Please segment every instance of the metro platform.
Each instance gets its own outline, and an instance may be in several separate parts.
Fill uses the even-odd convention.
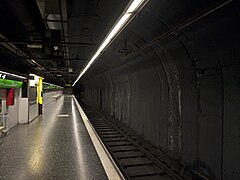
[[[0,139],[0,179],[13,180],[17,180],[44,179],[42,180],[52,179],[89,180],[122,179],[116,166],[111,160],[110,156],[106,153],[98,140],[94,135],[93,131],[89,130],[90,125],[86,125],[80,114],[79,105],[74,96],[62,95],[62,97],[55,101],[52,101],[43,107],[43,115],[38,117],[32,122],[30,124],[22,125],[18,125],[11,129],[9,133],[6,137]]]

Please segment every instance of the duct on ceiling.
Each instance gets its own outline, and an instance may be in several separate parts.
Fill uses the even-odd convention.
[[[68,35],[67,18],[67,4],[66,0],[37,0],[37,3],[40,10],[42,14],[43,19],[45,19],[47,27],[50,29],[59,29],[62,31],[62,35],[64,42],[68,42]],[[64,57],[65,59],[69,59],[69,47],[67,46],[65,46],[64,51]],[[69,67],[71,66],[69,61],[67,61],[67,67]]]

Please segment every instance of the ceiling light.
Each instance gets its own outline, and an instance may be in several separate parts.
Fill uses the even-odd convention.
[[[73,72],[73,68],[68,68],[68,72]]]
[[[101,54],[111,43],[116,37],[131,20],[137,13],[148,1],[149,0],[133,0],[127,7],[123,14],[122,14],[118,20],[114,25],[102,43],[93,56],[84,68],[80,73],[78,77],[75,81],[72,86],[74,86],[83,75],[90,67],[94,62]]]
[[[126,12],[127,13],[131,13],[135,11],[144,1],[145,0],[134,0],[129,7]]]
[[[27,44],[28,49],[29,48],[42,49],[42,45],[40,44]]]
[[[32,59],[31,60],[32,62],[36,64],[36,61]]]

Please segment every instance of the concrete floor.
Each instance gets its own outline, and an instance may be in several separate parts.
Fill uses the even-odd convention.
[[[43,116],[36,119],[31,123],[26,125],[18,125],[11,129],[7,137],[0,139],[0,179],[15,180],[36,180],[41,179],[45,180],[56,179],[58,180],[63,179],[76,180],[74,179],[89,180],[101,180],[108,179],[103,168],[99,158],[90,139],[89,135],[84,125],[76,106],[75,102],[71,96],[62,96],[58,101],[53,101],[43,108]],[[58,117],[58,115],[69,115],[69,117]]]

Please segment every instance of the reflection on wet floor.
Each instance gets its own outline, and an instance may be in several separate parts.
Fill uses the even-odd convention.
[[[18,125],[11,129],[8,136],[0,139],[0,179],[14,180],[45,179],[71,179],[92,180],[107,179],[107,177],[97,154],[95,150],[80,116],[72,96],[64,96],[57,101],[53,101],[44,107],[43,116],[39,117],[30,124],[22,125]],[[58,117],[59,114],[68,114],[70,117]]]

